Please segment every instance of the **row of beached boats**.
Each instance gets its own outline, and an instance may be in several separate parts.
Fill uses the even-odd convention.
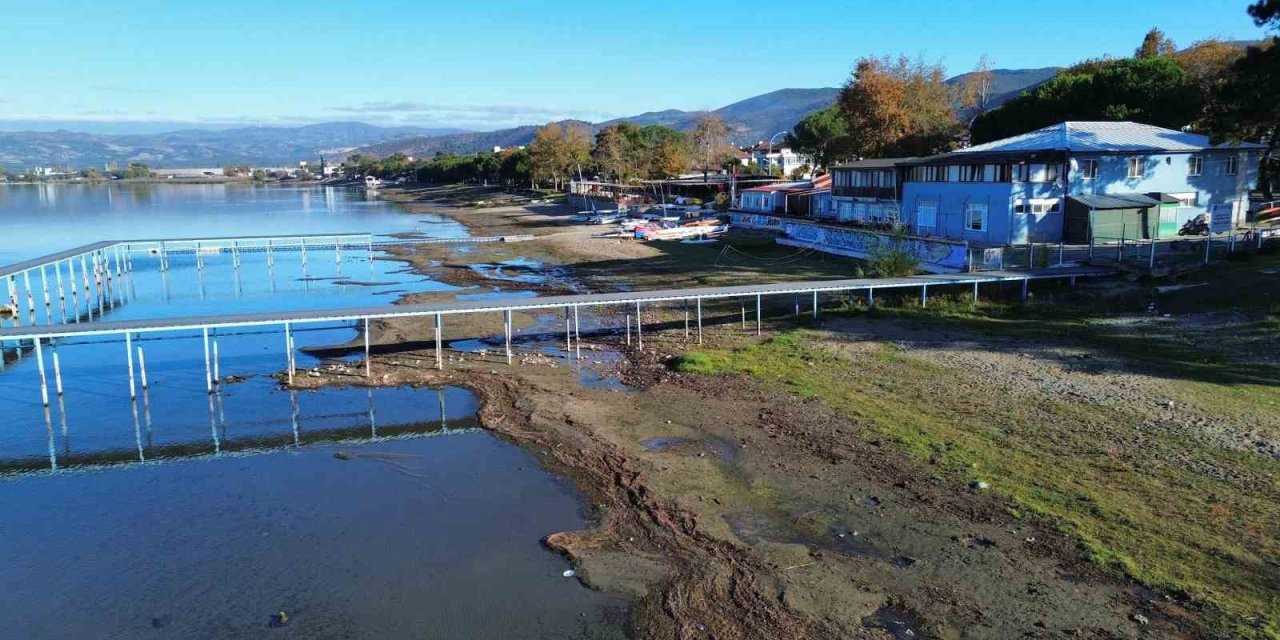
[[[662,204],[640,209],[618,209],[583,211],[570,218],[576,223],[605,226],[613,227],[593,237],[632,237],[638,240],[679,240],[691,242],[713,242],[728,231],[729,225],[717,212],[687,205],[672,205]]]

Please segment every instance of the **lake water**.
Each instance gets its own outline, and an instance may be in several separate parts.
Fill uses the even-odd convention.
[[[285,367],[284,339],[279,331],[240,330],[217,336],[220,374],[244,379],[206,393],[202,338],[189,332],[150,335],[134,343],[145,350],[149,388],[131,403],[123,341],[86,337],[56,344],[66,393],[47,412],[40,402],[34,357],[8,362],[0,377],[0,471],[0,585],[0,619],[15,637],[144,638],[199,637],[399,638],[506,637],[516,628],[522,637],[620,637],[616,601],[560,575],[567,563],[540,546],[543,535],[587,525],[574,489],[541,469],[533,456],[476,428],[476,400],[466,389],[334,388],[311,392],[283,391],[270,375]],[[442,237],[464,235],[465,228],[443,215],[407,215],[397,205],[342,189],[197,185],[0,187],[0,264],[105,239],[320,233],[414,233]],[[227,254],[208,257],[200,270],[192,256],[173,256],[165,273],[155,258],[136,257],[126,299],[106,320],[391,303],[406,292],[456,290],[416,274],[374,252],[331,250],[302,264],[297,253],[244,254],[237,270]],[[356,332],[340,323],[295,332],[297,348],[347,342]],[[268,628],[269,616],[282,609],[292,616],[285,628]],[[298,352],[300,368],[319,362]],[[334,458],[339,449],[354,459]]]

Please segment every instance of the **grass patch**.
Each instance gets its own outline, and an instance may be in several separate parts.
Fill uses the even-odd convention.
[[[1010,395],[1007,389],[991,388],[966,372],[932,363],[889,344],[847,352],[827,334],[809,329],[793,329],[766,341],[727,349],[705,349],[684,353],[674,365],[680,371],[702,375],[747,374],[803,396],[818,398],[869,427],[867,436],[890,441],[903,453],[960,484],[981,478],[1010,500],[1018,516],[1041,519],[1076,539],[1086,557],[1099,565],[1119,570],[1153,587],[1185,595],[1204,605],[1210,619],[1239,637],[1280,638],[1280,589],[1273,560],[1280,555],[1280,489],[1274,479],[1280,466],[1260,456],[1222,450],[1142,426],[1142,418],[1131,408],[1104,405],[1048,393]],[[999,307],[943,307],[927,311],[879,310],[874,314],[911,314],[951,329],[1032,335],[1065,331],[1090,338],[1098,350],[1150,367],[1197,401],[1214,397],[1243,415],[1275,416],[1277,390],[1270,371],[1244,373],[1218,356],[1192,353],[1157,338],[1113,334],[1070,312]]]

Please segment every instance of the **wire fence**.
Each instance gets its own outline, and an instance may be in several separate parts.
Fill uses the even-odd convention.
[[[1211,235],[1182,236],[1166,239],[1142,239],[1095,236],[1090,244],[1036,243],[999,247],[969,249],[969,271],[981,271],[1043,269],[1082,264],[1113,264],[1153,271],[1180,268],[1226,259],[1235,254],[1259,251],[1268,246],[1280,247],[1280,227],[1255,226]]]

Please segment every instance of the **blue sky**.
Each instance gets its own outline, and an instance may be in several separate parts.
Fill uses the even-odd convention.
[[[951,75],[969,70],[985,52],[997,67],[1021,68],[1063,65],[1088,57],[1130,55],[1149,27],[1159,26],[1182,47],[1203,38],[1254,39],[1264,35],[1245,15],[1246,0],[1162,0],[1042,2],[993,0],[985,2],[906,0],[870,2],[643,2],[523,2],[354,2],[270,0],[198,2],[64,1],[41,3],[0,0],[0,121],[24,121],[24,128],[38,128],[32,121],[136,122],[289,124],[336,120],[489,129],[573,117],[595,121],[664,108],[707,109],[784,87],[839,86],[860,55],[904,53],[942,61]]]

